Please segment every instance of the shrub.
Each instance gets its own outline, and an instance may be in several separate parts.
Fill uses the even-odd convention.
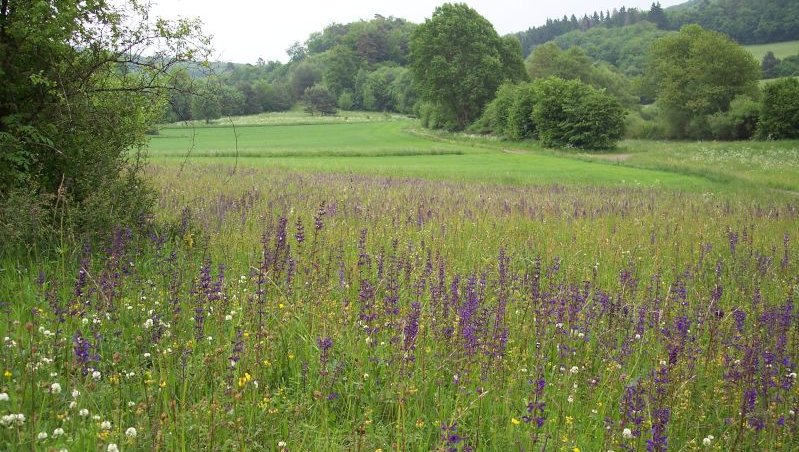
[[[352,109],[354,105],[353,95],[349,92],[345,91],[339,96],[338,101],[338,108],[347,111]]]
[[[509,138],[517,140],[530,138],[534,138],[536,134],[536,128],[531,114],[536,103],[536,93],[532,83],[523,83],[516,86],[515,96],[508,111],[504,132]]]
[[[493,100],[487,104],[481,117],[471,127],[472,131],[480,133],[492,133],[496,135],[500,135],[504,134],[506,129],[509,111],[513,105],[517,92],[517,85],[509,83],[504,83],[498,88]]]
[[[337,112],[336,105],[337,101],[334,95],[323,85],[316,84],[306,89],[304,93],[303,100],[305,104],[305,110],[313,115],[317,113],[324,115],[333,115]]]
[[[460,129],[458,123],[449,115],[442,111],[442,107],[429,102],[423,102],[419,104],[419,116],[422,127],[434,129],[442,129],[452,131]]]
[[[737,96],[730,104],[730,109],[726,112],[720,112],[708,117],[708,125],[714,139],[721,140],[745,140],[750,138],[754,135],[758,121],[760,106],[758,102],[746,96]]]
[[[635,139],[663,139],[666,135],[662,124],[656,119],[643,112],[636,112],[625,117],[625,137]]]
[[[624,111],[616,99],[581,82],[574,80],[566,81],[559,78],[552,77],[534,82],[537,101],[531,115],[532,120],[536,125],[540,140],[545,146],[558,147],[572,147],[586,149],[612,148],[624,135]]]
[[[776,139],[799,138],[799,80],[792,78],[786,78],[769,83],[764,87],[764,91],[761,114],[758,129],[758,136],[763,139]]]

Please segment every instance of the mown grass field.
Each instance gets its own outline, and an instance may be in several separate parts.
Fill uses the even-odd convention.
[[[762,61],[763,57],[770,51],[774,53],[775,57],[782,59],[789,56],[793,56],[799,54],[799,41],[786,41],[786,42],[744,46],[758,61]]]
[[[799,142],[680,143],[676,142],[623,141],[614,152],[586,154],[572,151],[560,152],[543,149],[533,142],[511,142],[464,135],[439,134],[421,129],[410,119],[398,117],[371,116],[369,120],[360,114],[313,118],[295,113],[248,118],[249,122],[234,128],[222,120],[210,127],[200,125],[163,128],[152,140],[149,155],[153,162],[182,162],[239,164],[309,171],[348,172],[511,184],[574,184],[661,187],[692,191],[775,189],[799,192]]]
[[[148,177],[159,194],[155,218],[144,219],[141,233],[121,229],[100,246],[67,248],[49,259],[14,254],[0,261],[3,342],[0,357],[0,450],[385,450],[557,450],[796,450],[799,444],[797,365],[799,358],[799,321],[794,301],[799,285],[799,209],[796,142],[696,143],[625,142],[613,153],[591,154],[541,149],[537,145],[423,131],[411,120],[394,117],[311,118],[291,114],[248,119],[248,126],[231,127],[167,127],[151,141]]]

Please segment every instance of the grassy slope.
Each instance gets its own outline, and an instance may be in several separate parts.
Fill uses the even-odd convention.
[[[780,59],[799,54],[799,41],[786,41],[788,42],[773,43],[743,46],[760,62],[768,51],[772,51],[776,57]]]

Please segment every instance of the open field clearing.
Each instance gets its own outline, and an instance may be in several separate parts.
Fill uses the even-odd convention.
[[[776,58],[782,59],[789,56],[793,56],[799,54],[799,41],[786,41],[788,42],[773,43],[757,45],[751,45],[743,46],[759,61],[761,61],[768,51],[773,52]]]
[[[584,154],[546,150],[534,142],[515,142],[470,136],[435,133],[418,129],[413,121],[399,117],[378,121],[347,123],[329,118],[311,117],[295,114],[259,115],[265,119],[250,119],[254,123],[273,123],[267,126],[226,127],[223,120],[211,127],[165,127],[151,142],[150,157],[153,162],[239,164],[309,171],[354,172],[360,173],[513,184],[575,184],[664,187],[693,191],[739,190],[758,191],[770,189],[799,191],[799,141],[765,142],[661,142],[629,140],[621,143],[614,153]],[[301,120],[327,122],[297,125]]]

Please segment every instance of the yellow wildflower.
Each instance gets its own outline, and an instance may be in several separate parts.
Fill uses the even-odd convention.
[[[520,421],[518,419],[514,418],[512,418],[511,421],[512,424],[515,425],[519,425],[520,423]]]
[[[243,376],[238,379],[238,383],[239,387],[244,387],[248,382],[252,381],[252,377],[249,373],[245,372]]]

